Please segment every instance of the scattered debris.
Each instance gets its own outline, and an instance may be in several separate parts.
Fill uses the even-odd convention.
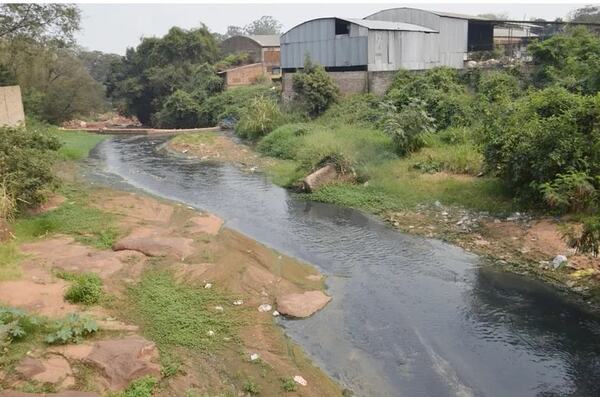
[[[555,256],[551,263],[553,268],[556,269],[560,267],[561,265],[565,264],[568,260],[566,256],[562,255],[558,255],[556,256]]]
[[[307,382],[302,376],[298,375],[295,375],[293,379],[294,381],[302,386],[307,386]]]
[[[233,303],[233,305],[238,306],[244,305],[242,304],[244,303],[243,300],[235,300]]]
[[[269,304],[262,304],[258,307],[258,311],[261,312],[268,312],[272,310],[272,306]]]
[[[211,289],[212,287],[212,283],[206,283],[204,286],[205,289]]]
[[[250,355],[250,359],[251,361],[255,361],[259,359],[260,358],[258,353],[254,353]]]
[[[274,311],[273,311],[272,315],[274,316],[272,317],[277,317],[281,314],[276,310]]]

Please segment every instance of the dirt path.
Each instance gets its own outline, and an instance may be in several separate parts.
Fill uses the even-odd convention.
[[[286,313],[299,316],[309,315],[326,304],[323,277],[312,267],[280,254],[224,226],[223,221],[211,214],[199,213],[189,208],[134,194],[98,189],[91,193],[89,205],[117,216],[120,233],[111,250],[94,248],[79,243],[72,236],[54,235],[18,245],[25,258],[20,262],[21,278],[0,282],[0,304],[19,308],[53,319],[75,312],[95,318],[101,328],[96,336],[80,344],[52,347],[37,340],[12,349],[0,372],[0,396],[20,395],[5,390],[48,392],[75,390],[102,394],[123,389],[140,376],[149,375],[160,380],[154,395],[174,396],[227,395],[253,395],[276,396],[284,394],[306,396],[341,396],[339,387],[310,362],[284,334],[277,324],[277,302],[286,302]],[[79,274],[91,272],[101,277],[106,298],[98,305],[86,306],[65,302],[64,295],[71,282],[57,276],[61,272]],[[147,315],[151,313],[166,324],[179,313],[167,313],[142,304],[148,297],[155,300],[153,305],[171,305],[178,302],[186,313],[180,327],[209,327],[206,335],[191,334],[163,335]],[[160,300],[158,293],[171,293],[150,283],[157,274],[157,280],[172,277],[174,291],[190,297],[190,303]],[[308,291],[317,296],[294,306],[293,298]],[[194,307],[195,301],[207,303],[205,307]],[[214,343],[211,338],[220,338],[220,333],[227,336]],[[224,324],[232,328],[218,328]]]

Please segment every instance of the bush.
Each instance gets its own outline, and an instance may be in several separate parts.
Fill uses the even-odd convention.
[[[52,165],[55,159],[55,152],[60,148],[60,144],[56,137],[50,134],[43,128],[6,128],[0,128],[0,173],[6,194],[14,200],[17,210],[36,206],[43,202],[49,190],[55,186],[56,180],[52,171]]]
[[[381,108],[381,99],[371,94],[358,94],[340,98],[337,102],[332,104],[318,119],[319,123],[335,127],[340,124],[357,125],[363,126],[369,128],[380,124],[383,118],[384,114]]]
[[[181,90],[177,90],[166,99],[161,110],[153,115],[153,124],[161,128],[194,128],[200,126],[199,115],[200,117],[200,106],[191,95]]]
[[[482,74],[477,85],[477,91],[482,98],[489,102],[497,102],[503,100],[510,100],[519,96],[520,92],[520,85],[518,79],[509,73],[498,71],[487,71]]]
[[[458,73],[455,69],[440,67],[421,73],[410,72],[402,70],[397,73],[386,95],[386,100],[391,101],[398,109],[402,109],[415,99],[424,102],[428,114],[435,119],[436,125],[439,129],[444,129],[450,126],[466,126],[470,124],[473,118],[471,109],[472,99],[465,86],[460,83]]]
[[[45,341],[49,344],[57,344],[78,343],[84,338],[90,336],[98,331],[98,326],[95,320],[86,316],[81,316],[76,313],[68,314],[65,318],[56,321],[49,326],[50,333],[46,337]]]
[[[555,35],[547,40],[535,42],[529,45],[528,51],[532,56],[535,67],[533,75],[534,84],[541,87],[557,84],[562,86],[571,91],[586,94],[596,94],[600,89],[600,39],[584,27],[569,29],[566,33]]]
[[[86,305],[90,305],[98,303],[103,295],[102,286],[102,281],[98,275],[94,273],[71,274],[67,273],[62,273],[58,275],[65,279],[73,282],[73,284],[69,287],[64,296],[66,300],[72,303],[81,303]]]
[[[434,130],[433,118],[428,115],[423,102],[414,99],[399,111],[397,111],[396,106],[389,102],[386,102],[382,105],[386,113],[384,117],[383,126],[383,130],[392,140],[395,152],[400,156],[416,151],[424,146],[423,135]]]
[[[257,139],[271,132],[277,125],[281,123],[283,119],[283,115],[277,102],[271,98],[267,97],[254,97],[251,101],[241,112],[239,122],[235,125],[235,130],[237,134],[244,138]]]
[[[287,124],[279,127],[259,141],[257,148],[261,153],[269,156],[284,159],[295,159],[298,151],[302,145],[302,137],[314,128],[314,127],[308,124],[303,124]]]
[[[121,392],[114,394],[109,394],[109,397],[152,397],[154,390],[158,383],[157,379],[151,376],[145,376],[130,383],[126,389]]]
[[[35,330],[40,324],[39,320],[35,317],[27,315],[23,310],[0,306],[0,349],[4,349],[14,341],[22,340],[24,338],[35,331]]]
[[[295,99],[304,107],[311,116],[316,117],[325,111],[329,106],[335,102],[339,94],[339,90],[332,79],[321,65],[313,64],[308,56],[306,57],[303,70],[293,75],[293,90],[296,95]]]
[[[541,202],[543,190],[547,191],[548,197],[555,197],[550,193],[565,189],[565,181],[560,179],[559,174],[580,173],[597,176],[600,172],[600,130],[596,127],[600,121],[600,96],[592,97],[584,97],[570,93],[561,87],[552,87],[540,91],[532,92],[516,101],[498,104],[490,114],[485,114],[482,135],[486,168],[502,178],[508,185],[522,197],[532,201]],[[597,184],[597,180],[589,183]],[[557,184],[552,183],[558,178]]]
[[[591,254],[596,258],[600,252],[600,216],[595,216],[588,218],[584,221],[581,233],[577,236],[571,229],[565,236],[567,239],[569,245],[577,250],[577,252]]]
[[[582,172],[569,172],[565,174],[558,174],[555,179],[550,182],[542,183],[540,189],[544,200],[550,207],[558,209],[564,212],[569,211],[578,212],[587,211],[593,208],[598,199],[598,194],[594,184],[598,185],[600,181],[593,178]]]
[[[214,126],[224,120],[228,120],[235,124],[240,118],[244,109],[253,99],[258,97],[269,98],[275,101],[278,99],[278,92],[273,86],[267,85],[253,85],[229,89],[215,95],[211,96],[201,103],[200,108],[200,124],[203,126]]]

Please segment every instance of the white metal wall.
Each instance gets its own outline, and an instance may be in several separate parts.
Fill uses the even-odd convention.
[[[409,31],[382,31],[370,30],[369,34],[368,57],[369,62],[368,67],[368,71],[390,71],[402,69],[413,70],[418,70],[429,69],[439,65],[439,34]]]
[[[335,18],[326,18],[306,22],[297,26],[281,36],[281,68],[299,68],[303,67],[305,54],[309,54],[313,61],[327,67],[358,66],[366,66],[368,61],[367,49],[368,39],[368,29],[351,23],[349,35],[335,35]]]
[[[439,66],[446,66],[458,68],[462,68],[467,51],[468,31],[468,23],[467,19],[452,18],[440,16],[428,11],[416,9],[404,8],[395,8],[397,9],[384,10],[367,17],[364,19],[398,22],[404,22],[427,27],[439,31],[438,56],[439,62]]]

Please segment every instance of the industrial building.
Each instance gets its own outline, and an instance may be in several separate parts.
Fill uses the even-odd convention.
[[[361,19],[332,17],[310,20],[296,26],[281,36],[281,65],[283,73],[283,86],[284,96],[291,96],[291,84],[293,73],[302,68],[305,56],[309,56],[314,62],[322,65],[336,81],[342,93],[368,92],[383,93],[391,82],[394,72],[400,69],[413,70],[424,70],[439,66],[463,68],[469,52],[493,49],[493,22],[483,18],[409,8],[395,8],[381,11]]]
[[[225,86],[228,87],[253,84],[257,79],[262,78],[272,79],[275,76],[279,77],[281,72],[280,65],[280,35],[252,35],[250,36],[233,36],[223,41],[220,46],[222,56],[226,56],[231,54],[244,53],[248,55],[247,64],[222,71],[220,74],[224,77]]]

